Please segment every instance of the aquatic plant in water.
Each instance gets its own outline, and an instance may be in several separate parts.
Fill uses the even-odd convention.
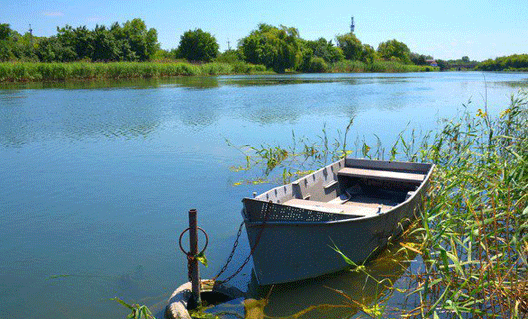
[[[335,291],[346,298],[344,306],[357,307],[368,317],[401,316],[409,317],[458,318],[486,317],[507,318],[527,318],[528,312],[528,92],[522,92],[512,97],[510,104],[497,118],[491,118],[485,106],[472,115],[467,107],[460,118],[444,121],[438,131],[426,133],[419,139],[413,129],[410,134],[401,133],[387,155],[391,159],[397,158],[412,161],[428,161],[436,164],[436,170],[429,191],[430,196],[421,209],[422,218],[413,225],[399,243],[400,251],[418,254],[422,261],[419,268],[407,271],[404,277],[408,287],[402,288],[385,281],[377,281],[381,288],[388,289],[374,303],[366,304],[349,300],[344,292]],[[380,141],[373,147],[357,138],[354,151],[348,149],[346,139],[352,120],[345,132],[343,140],[329,143],[325,127],[315,143],[306,138],[297,139],[293,133],[292,145],[288,147],[265,145],[258,147],[246,146],[243,150],[248,170],[254,167],[262,167],[264,176],[268,177],[278,169],[284,172],[276,174],[285,184],[298,171],[308,167],[320,166],[351,153],[368,158],[383,159],[387,154]],[[402,307],[389,306],[394,294],[403,295],[406,302]],[[355,271],[369,273],[368,265],[353,265]],[[308,311],[319,308],[315,306]]]

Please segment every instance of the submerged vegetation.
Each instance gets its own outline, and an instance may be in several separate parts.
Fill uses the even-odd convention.
[[[410,261],[419,255],[420,267],[406,268],[405,280],[409,283],[405,288],[394,286],[390,280],[378,281],[372,277],[366,276],[388,291],[375,302],[367,305],[352,303],[345,293],[340,292],[350,307],[357,307],[369,317],[383,318],[388,315],[427,318],[470,318],[475,317],[526,318],[528,313],[528,91],[511,98],[509,106],[495,119],[488,114],[486,105],[475,114],[471,114],[467,108],[460,118],[444,121],[438,132],[426,134],[420,141],[412,130],[411,134],[401,133],[387,154],[379,141],[375,147],[356,139],[354,155],[375,159],[392,159],[433,162],[437,166],[429,189],[430,196],[421,209],[421,217],[399,243],[400,250],[413,253]],[[351,124],[334,140],[329,139],[325,129],[315,142],[294,136],[291,147],[263,145],[242,150],[246,156],[246,170],[262,166],[264,176],[275,174],[286,183],[298,172],[316,167],[352,153],[345,140]],[[407,300],[404,305],[391,306],[391,298],[395,294]],[[368,273],[368,265],[353,265],[356,271]],[[323,309],[329,305],[320,305]]]

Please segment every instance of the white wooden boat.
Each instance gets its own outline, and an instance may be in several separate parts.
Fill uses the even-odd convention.
[[[427,184],[434,168],[432,164],[367,160],[361,159],[342,159],[292,183],[272,189],[254,198],[243,198],[244,207],[242,212],[251,248],[255,247],[253,253],[254,268],[259,284],[264,285],[289,282],[311,278],[341,270],[348,266],[344,260],[332,247],[336,247],[354,262],[361,263],[385,247],[388,241],[398,236],[414,217],[419,204],[425,195]]]

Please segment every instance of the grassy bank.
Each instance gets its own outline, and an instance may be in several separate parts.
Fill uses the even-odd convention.
[[[122,62],[100,63],[81,62],[63,63],[0,62],[0,82],[60,81],[71,80],[122,79],[143,78],[153,78],[179,76],[216,75],[237,74],[260,74],[273,73],[261,65],[256,65],[240,62],[226,63],[215,62],[203,64],[192,64],[185,62]],[[410,72],[433,71],[437,69],[425,66],[409,65],[387,61],[375,61],[369,64],[358,61],[343,61],[325,67],[324,72],[333,73],[386,72]]]
[[[238,74],[245,74],[262,73],[266,72],[266,67],[259,65],[254,65],[241,62],[232,64],[222,63],[210,63],[198,65],[183,62],[169,63],[145,62],[123,62],[101,63],[78,62],[68,63],[18,63],[6,62],[0,64],[0,82],[48,81],[81,80],[104,79],[147,78],[178,76],[207,75]]]
[[[406,64],[390,61],[386,61],[378,60],[371,63],[367,63],[359,61],[353,61],[345,60],[343,61],[337,62],[329,66],[329,72],[336,73],[363,73],[361,72],[383,73],[387,72],[389,73],[412,72],[418,72],[439,71],[438,67],[425,66],[421,65],[412,65]]]
[[[487,114],[485,105],[475,113],[465,113],[459,118],[444,121],[437,132],[432,132],[421,138],[415,137],[414,131],[410,134],[402,133],[386,155],[381,144],[370,146],[364,142],[356,142],[352,152],[346,142],[346,130],[344,141],[327,139],[326,129],[315,142],[308,142],[307,138],[295,139],[291,147],[270,146],[250,147],[245,151],[247,166],[239,169],[262,168],[265,175],[274,174],[286,181],[309,168],[317,167],[348,154],[370,158],[433,162],[437,165],[429,192],[430,196],[421,211],[421,218],[399,243],[401,250],[412,252],[413,268],[405,266],[404,287],[393,286],[392,279],[378,283],[390,292],[373,304],[365,305],[354,304],[369,317],[456,318],[528,318],[528,91],[511,98],[511,103],[499,117],[493,119]],[[406,300],[403,304],[396,302],[401,308],[391,305],[391,296],[395,296],[395,300]],[[368,272],[368,266],[360,271]]]

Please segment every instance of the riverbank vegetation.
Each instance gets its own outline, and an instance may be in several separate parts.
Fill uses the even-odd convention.
[[[0,24],[0,63],[1,81],[40,81],[51,80],[164,76],[210,74],[229,74],[263,72],[263,68],[279,73],[292,72],[403,72],[439,70],[428,62],[432,57],[411,52],[407,45],[396,40],[391,40],[381,43],[377,50],[368,44],[364,44],[352,33],[337,35],[336,44],[323,38],[308,40],[301,38],[297,29],[290,27],[261,24],[247,36],[239,40],[238,48],[220,53],[216,37],[200,29],[186,31],[180,38],[178,47],[170,50],[162,50],[157,39],[157,30],[150,28],[140,19],[134,19],[121,24],[116,22],[109,27],[97,25],[92,31],[85,26],[74,27],[67,25],[57,29],[57,34],[49,37],[34,36],[31,31],[21,34],[10,28],[8,24]]]
[[[216,62],[201,64],[193,64],[186,62],[171,62],[167,63],[153,62],[121,62],[99,63],[80,62],[64,63],[34,63],[30,62],[22,63],[13,63],[5,62],[0,64],[0,82],[54,81],[78,80],[114,79],[137,78],[154,78],[176,76],[224,75],[225,74],[258,74],[269,73],[263,65],[255,65],[242,62],[229,64]]]
[[[368,158],[433,162],[436,166],[429,191],[429,195],[421,210],[421,217],[399,242],[395,243],[404,252],[408,250],[410,258],[404,267],[407,273],[397,281],[405,283],[397,285],[391,276],[377,282],[385,292],[375,304],[346,303],[370,317],[456,318],[527,318],[528,312],[528,95],[526,91],[512,98],[509,106],[496,119],[489,116],[486,104],[475,113],[465,107],[460,117],[444,121],[437,132],[431,132],[419,139],[414,131],[401,133],[392,147],[385,149],[379,140],[375,146],[356,140],[352,149],[348,146],[346,137],[351,125],[333,142],[325,131],[312,143],[306,138],[294,138],[291,147],[267,145],[247,148],[245,170],[261,166],[265,175],[269,176],[274,170],[284,183],[305,172],[348,154]],[[368,264],[361,267],[360,271],[368,273]]]
[[[499,57],[493,60],[491,59],[486,60],[478,64],[476,67],[477,70],[486,71],[521,71],[528,72],[528,54],[517,54],[508,56]]]

